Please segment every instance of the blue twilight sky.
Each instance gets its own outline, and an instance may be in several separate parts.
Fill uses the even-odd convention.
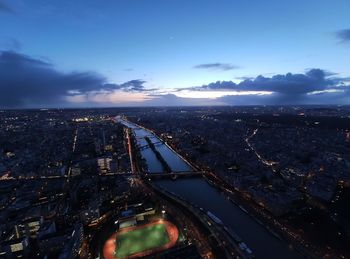
[[[349,76],[350,72],[350,0],[180,0],[59,0],[0,0],[0,97],[0,107],[110,106],[137,105],[263,104],[284,104],[315,103],[350,104]]]

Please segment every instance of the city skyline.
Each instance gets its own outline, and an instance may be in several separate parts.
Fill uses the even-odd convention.
[[[14,1],[0,0],[0,105],[0,109],[23,108],[149,106],[234,105],[257,105],[324,104],[345,105],[350,103],[350,78],[348,57],[350,53],[350,26],[348,18],[350,3],[344,0],[330,1],[277,1],[273,0],[266,2],[218,1],[108,1],[103,4],[98,4],[91,1]]]

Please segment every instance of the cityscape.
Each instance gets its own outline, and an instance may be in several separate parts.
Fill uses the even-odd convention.
[[[319,259],[350,259],[350,0],[199,0],[59,0],[0,0],[0,259]]]
[[[1,173],[1,255],[5,258],[124,258],[135,257],[166,258],[345,258],[349,257],[349,210],[347,204],[350,193],[350,106],[330,107],[303,106],[269,107],[256,106],[252,107],[204,107],[73,109],[5,110],[0,113]]]

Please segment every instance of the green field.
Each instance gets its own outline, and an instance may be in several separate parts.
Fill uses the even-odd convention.
[[[116,256],[118,259],[127,257],[133,254],[153,249],[158,247],[162,247],[170,241],[166,228],[165,224],[158,224],[154,225],[148,226],[138,229],[127,232],[121,233],[117,236],[116,245]]]

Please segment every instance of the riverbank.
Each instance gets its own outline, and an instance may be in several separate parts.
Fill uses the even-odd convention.
[[[229,201],[226,195],[222,195],[214,186],[210,186],[203,178],[182,178],[175,181],[171,180],[160,180],[154,181],[164,189],[184,198],[188,202],[197,206],[211,212],[220,218],[227,227],[234,230],[249,247],[251,247],[257,258],[284,258],[288,259],[303,258],[295,250],[288,245],[284,240],[280,239],[264,226],[258,223],[252,217],[246,213],[238,206]],[[171,167],[176,166],[178,160],[174,160],[166,154],[174,154],[175,151],[171,150],[165,145],[161,145],[161,149],[168,149],[163,157]],[[135,133],[142,138],[149,135],[155,136],[148,131],[141,128],[135,129],[135,124],[131,124],[124,122],[126,126],[132,126]],[[154,162],[151,157],[143,157],[151,167]],[[182,160],[179,162],[187,164]],[[159,150],[159,146],[155,147]],[[265,249],[268,247],[272,249]]]

